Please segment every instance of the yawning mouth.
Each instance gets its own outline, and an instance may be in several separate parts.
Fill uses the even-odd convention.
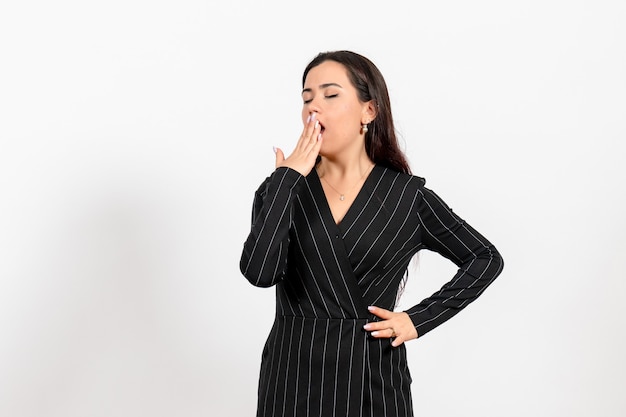
[[[320,133],[324,133],[325,129],[324,125],[320,123],[320,129],[321,127],[320,132]]]

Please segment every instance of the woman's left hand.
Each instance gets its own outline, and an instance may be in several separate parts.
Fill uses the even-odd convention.
[[[398,347],[403,343],[418,337],[417,331],[412,321],[406,312],[394,312],[379,307],[372,306],[368,307],[369,312],[384,320],[380,321],[367,323],[363,328],[367,331],[371,331],[371,336],[378,338],[393,338],[392,347]]]

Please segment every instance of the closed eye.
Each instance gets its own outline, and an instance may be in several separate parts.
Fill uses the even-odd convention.
[[[335,94],[327,95],[326,94],[325,98],[334,98],[338,96],[338,93]],[[312,102],[312,99],[305,99],[307,100],[303,100],[304,105],[305,104],[309,104],[308,103]]]

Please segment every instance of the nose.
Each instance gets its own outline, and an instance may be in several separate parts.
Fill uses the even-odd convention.
[[[321,109],[320,104],[319,106],[319,101],[317,97],[315,97],[306,105],[307,107],[308,113],[310,114],[314,112],[319,113]]]

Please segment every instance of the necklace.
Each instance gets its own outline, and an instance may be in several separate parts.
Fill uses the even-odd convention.
[[[325,177],[321,177],[322,180],[328,184],[338,195],[339,193],[339,200],[344,202],[345,198],[345,194],[349,192],[357,186],[363,179],[373,168],[375,165],[370,166],[365,172],[353,186],[349,188],[346,192],[342,193],[335,188],[332,184],[325,179]]]

